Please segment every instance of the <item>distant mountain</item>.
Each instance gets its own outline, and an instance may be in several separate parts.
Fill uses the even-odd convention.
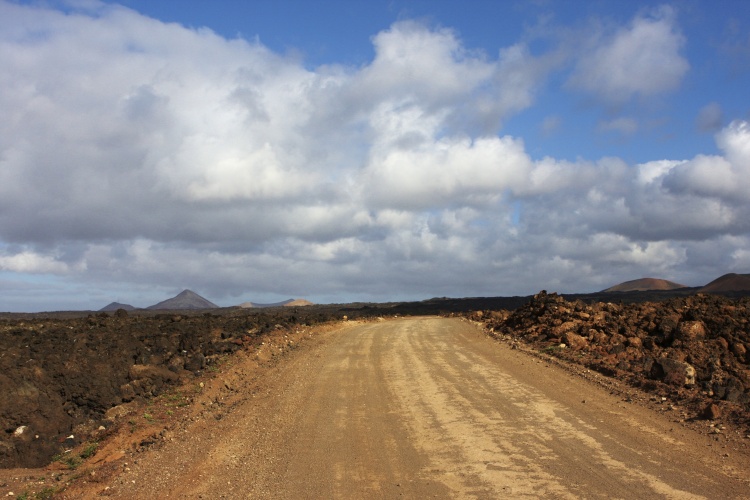
[[[113,302],[100,309],[99,312],[107,312],[116,311],[119,309],[123,309],[129,311],[137,309],[133,306],[128,304],[124,304],[116,302]]]
[[[169,310],[208,309],[216,308],[220,307],[192,291],[188,290],[184,290],[184,291],[172,298],[147,307],[147,309]]]
[[[641,279],[627,281],[614,286],[602,291],[603,292],[619,292],[642,291],[665,290],[673,290],[683,288],[687,288],[687,286],[662,279],[646,278]]]
[[[750,291],[750,274],[742,274],[728,273],[716,279],[698,290],[698,292],[720,292],[743,291]]]
[[[276,307],[280,307],[285,306],[290,307],[305,306],[314,305],[313,303],[304,299],[290,299],[280,302],[267,304],[263,304],[250,302],[244,302],[237,307],[244,308],[257,308]]]
[[[284,305],[288,307],[310,306],[315,305],[315,304],[307,300],[303,299],[296,299]]]

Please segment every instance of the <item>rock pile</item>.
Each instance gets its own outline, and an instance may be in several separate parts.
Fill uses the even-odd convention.
[[[695,418],[716,418],[721,415],[743,425],[750,422],[750,298],[734,300],[719,296],[700,294],[666,301],[628,304],[603,303],[589,304],[579,301],[567,301],[559,295],[542,291],[525,305],[513,311],[486,312],[480,316],[493,336],[525,342],[560,357],[658,394],[668,394],[681,400],[692,412]]]

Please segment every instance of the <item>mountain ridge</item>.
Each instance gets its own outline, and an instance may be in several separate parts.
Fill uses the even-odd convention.
[[[304,299],[287,299],[287,300],[275,303],[264,303],[244,302],[238,305],[237,307],[245,309],[250,308],[257,308],[280,307],[294,307],[314,305],[313,303]]]
[[[98,310],[98,312],[110,312],[115,311],[119,309],[123,309],[127,311],[131,311],[136,309],[135,307],[129,304],[125,304],[117,302],[113,302]]]
[[[187,310],[210,309],[219,308],[219,306],[209,301],[191,290],[185,289],[176,296],[153,305],[147,307],[146,309],[153,310]]]

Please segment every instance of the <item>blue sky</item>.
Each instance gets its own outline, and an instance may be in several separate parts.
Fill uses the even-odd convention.
[[[625,27],[639,14],[648,15],[669,4],[664,2],[566,1],[477,1],[465,3],[450,1],[296,1],[218,2],[210,6],[206,2],[160,1],[128,1],[121,4],[168,22],[175,22],[195,28],[205,26],[228,38],[241,37],[258,40],[276,52],[296,54],[310,68],[326,64],[367,65],[375,55],[370,38],[399,20],[417,20],[429,26],[452,28],[467,49],[481,51],[488,57],[495,57],[500,49],[524,41],[540,53],[557,47],[555,32],[585,30],[596,24],[611,30]],[[749,112],[744,90],[747,81],[734,66],[744,66],[744,74],[748,72],[747,52],[749,7],[739,0],[717,3],[689,1],[672,4],[677,18],[675,27],[686,38],[680,51],[689,61],[692,69],[681,81],[677,92],[642,102],[631,102],[622,110],[603,109],[586,95],[560,97],[559,88],[564,86],[564,70],[545,81],[533,108],[509,119],[502,129],[507,133],[524,137],[536,156],[549,155],[574,159],[587,150],[599,156],[616,155],[635,162],[647,161],[659,154],[694,154],[716,152],[712,134],[695,134],[696,106],[702,107],[707,99],[737,113],[724,119],[747,119]],[[581,149],[582,138],[571,134],[578,129],[585,138],[593,125],[612,114],[643,121],[672,121],[658,133],[640,127],[638,146],[624,140],[617,131],[602,134],[595,143]],[[540,134],[540,123],[553,114],[574,121],[576,127],[563,127],[555,134]],[[696,103],[688,107],[679,106],[686,100]],[[693,134],[693,141],[684,141],[686,134]],[[665,106],[669,106],[669,118],[664,115]]]
[[[742,1],[621,2],[511,1],[212,1],[0,1],[0,107],[5,118],[0,125],[0,311],[97,309],[114,300],[144,307],[189,288],[222,305],[303,297],[317,302],[384,301],[448,296],[525,295],[539,291],[586,292],[645,276],[665,278],[694,287],[728,272],[750,272],[750,98],[750,8]]]

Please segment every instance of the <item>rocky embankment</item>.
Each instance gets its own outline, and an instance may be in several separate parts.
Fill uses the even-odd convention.
[[[750,308],[750,298],[734,300],[719,296],[701,294],[659,302],[625,304],[607,303],[588,304],[581,301],[567,301],[557,294],[541,291],[528,303],[512,312],[495,311],[476,314],[485,324],[491,335],[515,342],[523,342],[548,353],[626,382],[632,385],[681,403],[688,411],[690,419],[712,419],[728,421],[744,426],[750,426]]]
[[[102,313],[75,318],[5,318],[0,321],[0,424],[0,468],[45,466],[57,454],[81,444],[110,423],[104,416],[108,409],[135,399],[156,396],[175,384],[184,383],[198,377],[222,356],[262,342],[265,337],[298,325],[332,319],[330,314],[307,314],[302,318],[291,310],[280,313],[171,313],[151,315],[137,315],[121,309],[113,314]]]

